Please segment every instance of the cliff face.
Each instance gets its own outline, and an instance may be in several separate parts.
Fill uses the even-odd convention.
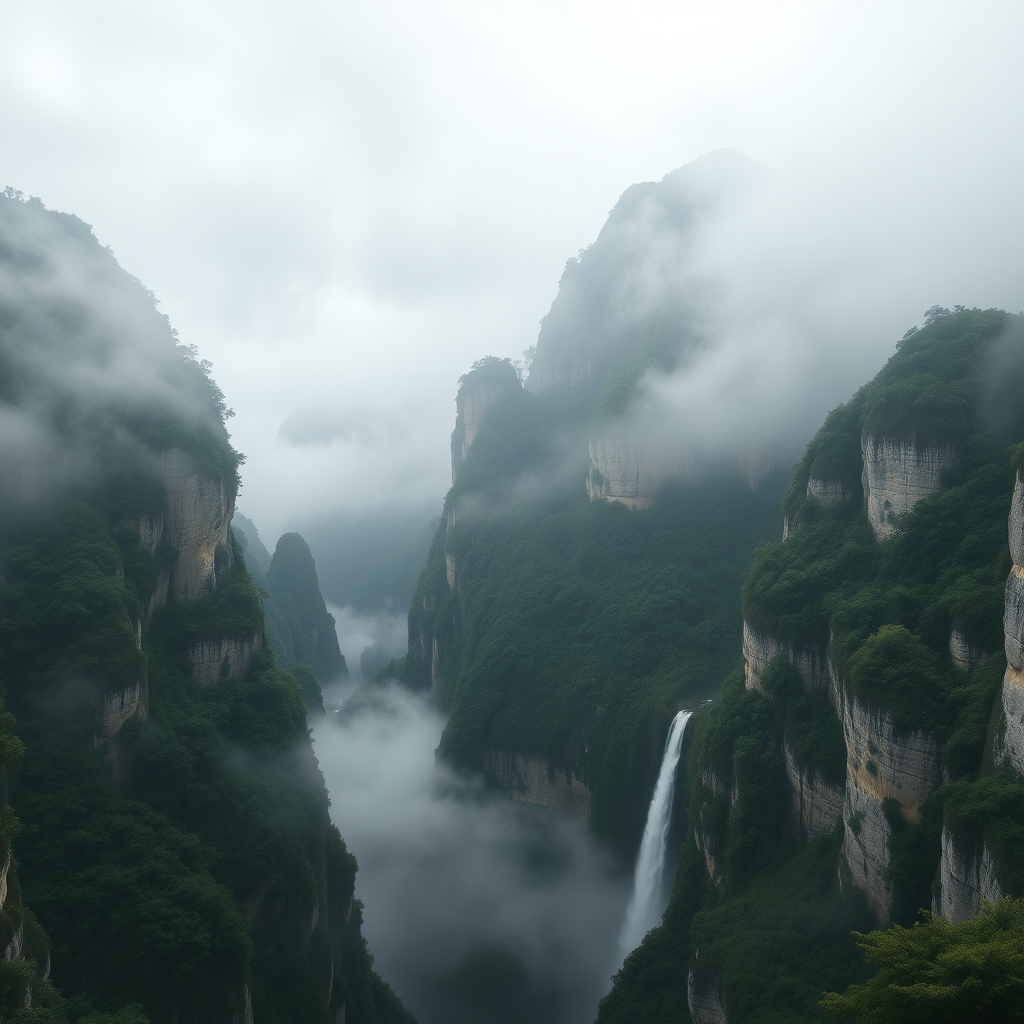
[[[208,685],[232,676],[241,676],[248,670],[260,646],[260,636],[256,634],[248,638],[226,638],[198,643],[189,649],[188,656],[191,666],[193,679],[201,685]]]
[[[884,709],[871,707],[852,693],[837,678],[831,695],[841,718],[846,742],[848,765],[843,810],[845,828],[841,857],[850,881],[865,894],[881,926],[888,922],[892,893],[886,876],[890,862],[890,841],[892,830],[882,806],[885,801],[894,799],[905,822],[919,823],[921,806],[934,790],[941,778],[937,745],[934,736],[922,730],[900,730],[895,726],[892,714]]]
[[[576,818],[585,824],[590,822],[591,795],[587,786],[570,771],[559,770],[538,757],[499,751],[489,751],[485,763],[486,769],[496,780],[503,790],[517,800],[557,810]]]
[[[720,977],[717,972],[701,964],[700,949],[695,954],[695,964],[689,971],[687,977],[687,1001],[690,1014],[694,1024],[728,1024],[729,1019],[722,996]]]
[[[760,689],[761,678],[771,661],[778,656],[784,657],[797,671],[807,690],[829,687],[831,678],[827,661],[820,643],[808,642],[798,645],[781,641],[766,630],[759,629],[745,619],[743,623],[743,639],[742,648],[746,686],[750,689]]]
[[[10,773],[10,803],[28,826],[18,838],[17,857],[27,865],[25,901],[53,940],[55,975],[63,992],[85,1006],[115,1010],[125,1002],[139,1002],[148,1018],[201,1024],[251,1024],[254,1019],[301,1019],[312,1024],[334,1024],[355,999],[362,1020],[410,1021],[373,975],[352,906],[355,864],[328,818],[327,796],[311,746],[300,684],[277,666],[261,638],[261,601],[228,533],[241,463],[224,426],[227,404],[193,347],[181,345],[144,286],[126,274],[82,221],[0,194],[0,419],[21,429],[18,452],[0,435],[0,687],[27,740],[20,763]],[[11,986],[10,957],[24,956],[38,965],[32,987],[41,987],[50,962],[45,935],[21,909],[17,876],[10,864],[0,877],[0,976],[7,1011],[28,1003]],[[6,710],[0,717],[0,778],[20,748]],[[260,928],[247,929],[243,906],[270,877]],[[213,698],[199,686],[228,677]],[[26,986],[33,971],[16,966]],[[0,839],[8,852],[5,814]]]
[[[170,595],[174,601],[190,601],[211,592],[216,586],[216,556],[219,549],[229,559],[228,532],[234,509],[234,497],[223,481],[200,473],[194,459],[178,448],[161,453],[161,470],[167,494],[167,503],[164,515],[164,536],[178,550],[178,557],[171,570]]]
[[[835,785],[827,781],[820,771],[802,766],[790,742],[784,739],[782,749],[791,796],[791,809],[796,835],[805,841],[811,841],[831,834],[842,816],[844,808],[844,787]]]
[[[504,397],[522,391],[522,385],[517,372],[508,360],[488,357],[475,363],[472,370],[461,379],[456,399],[456,420],[451,439],[452,483],[456,482],[460,470],[489,410]]]
[[[949,922],[956,922],[971,919],[977,915],[982,900],[995,902],[1007,894],[996,878],[995,864],[989,846],[982,840],[961,838],[944,826],[942,834],[942,849],[940,867],[940,889],[939,898],[933,910]]]
[[[871,435],[866,433],[862,440],[863,472],[862,481],[868,518],[877,538],[883,540],[892,535],[896,528],[896,518],[908,512],[922,499],[941,490],[942,473],[956,460],[957,452],[953,446],[935,446],[918,443],[915,439]]]
[[[693,453],[676,449],[671,443],[622,437],[614,438],[591,439],[589,444],[590,464],[587,480],[587,489],[590,499],[602,498],[620,502],[632,508],[645,508],[650,506],[657,488],[664,482],[681,476],[693,467]]]

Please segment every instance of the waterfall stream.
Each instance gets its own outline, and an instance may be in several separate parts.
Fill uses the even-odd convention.
[[[676,773],[686,726],[693,712],[681,710],[672,721],[667,738],[660,771],[652,798],[635,870],[633,894],[629,903],[619,941],[621,959],[625,958],[642,940],[649,929],[657,925],[663,912],[663,879],[669,830],[672,812]]]

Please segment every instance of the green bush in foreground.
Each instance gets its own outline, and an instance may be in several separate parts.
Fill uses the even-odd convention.
[[[833,1019],[850,1019],[867,1024],[896,1021],[902,1024],[957,1024],[1024,1021],[1024,900],[1003,899],[997,904],[985,904],[975,919],[954,924],[925,912],[922,921],[907,929],[899,926],[858,936],[867,961],[879,968],[877,975],[864,985],[853,985],[844,993],[828,992],[820,1003]]]

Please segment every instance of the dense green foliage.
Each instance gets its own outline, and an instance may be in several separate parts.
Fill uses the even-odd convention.
[[[867,983],[852,986],[843,994],[829,992],[822,1001],[831,1018],[871,1024],[889,1024],[894,1021],[918,1024],[998,1024],[1024,1020],[1024,901],[1005,899],[994,905],[984,906],[975,919],[953,924],[929,914],[911,928],[898,927],[859,936],[866,960],[879,970]]]
[[[791,668],[778,658],[764,676],[764,692],[745,690],[740,670],[727,678],[714,708],[697,716],[685,771],[690,784],[684,794],[687,837],[665,919],[627,959],[610,994],[601,1002],[599,1024],[626,1024],[689,1019],[686,990],[687,967],[692,964],[697,981],[721,986],[731,1019],[764,1023],[818,1021],[817,1002],[824,985],[842,986],[864,977],[850,933],[871,920],[858,892],[839,893],[834,883],[839,834],[824,837],[807,846],[794,845],[789,792],[780,746],[796,721],[814,723],[822,772],[828,769],[833,756],[826,746],[834,728],[814,706],[809,715],[803,698],[815,697],[798,688]],[[721,889],[711,882],[704,856],[691,839],[695,827],[722,874]],[[723,787],[714,793],[702,785],[710,776]],[[734,780],[736,799],[729,795]]]
[[[248,995],[259,1022],[334,1022],[345,1005],[348,1021],[382,1024],[412,1020],[372,970],[352,895],[356,864],[329,818],[326,789],[309,741],[303,688],[278,665],[263,637],[262,602],[237,551],[219,545],[206,597],[161,606],[169,570],[182,555],[163,541],[152,555],[140,543],[140,518],[160,519],[168,497],[158,470],[162,451],[184,447],[198,475],[223,481],[231,504],[241,460],[228,441],[224,400],[194,351],[181,346],[142,285],[127,277],[81,222],[6,198],[0,199],[0,263],[19,285],[0,297],[0,405],[5,416],[42,442],[0,450],[0,688],[18,724],[0,717],[0,766],[25,753],[9,771],[11,807],[0,813],[0,839],[18,852],[0,925],[7,940],[24,935],[23,957],[0,965],[0,1018],[58,1024],[142,1024],[185,1020],[210,1024],[243,1019]],[[220,680],[201,687],[192,670],[197,643],[242,640],[256,650],[244,671],[224,660]],[[52,977],[63,996],[40,980],[52,943]],[[34,992],[32,1009],[21,1009],[26,984]]]
[[[1024,885],[1024,785],[985,766],[994,703],[1006,663],[1001,653],[1003,590],[1010,563],[1006,545],[1006,519],[1013,487],[1013,445],[1024,433],[1017,395],[1024,384],[1024,349],[1020,319],[995,311],[937,312],[925,328],[909,333],[878,377],[830,415],[797,466],[783,504],[790,538],[758,549],[744,588],[744,613],[757,629],[794,646],[826,648],[847,686],[867,704],[888,709],[898,730],[929,729],[938,740],[946,783],[921,807],[920,822],[909,824],[894,799],[881,806],[890,830],[888,875],[892,920],[909,925],[931,900],[944,824],[971,847],[985,842],[995,857],[999,882],[1014,893]],[[716,705],[694,718],[686,812],[690,831],[665,921],[627,961],[602,1009],[600,1021],[688,1019],[679,980],[668,982],[669,962],[684,976],[688,966],[720,988],[731,1021],[818,1020],[816,990],[841,988],[867,976],[847,932],[868,919],[853,890],[838,891],[838,837],[795,846],[780,747],[787,742],[798,762],[835,784],[843,782],[846,752],[839,721],[825,692],[805,692],[795,671],[780,657],[761,676],[762,692],[745,691],[739,673],[726,682]],[[1024,975],[1024,959],[1003,949],[1020,911],[1004,909],[970,931],[938,922],[870,937],[869,963],[883,968],[874,980],[828,1002],[835,1015],[867,1020],[1004,1020],[994,1008]],[[877,542],[861,504],[861,432],[953,446],[960,455],[944,476],[942,491],[919,502],[887,541]],[[992,945],[993,1004],[959,1001],[975,982],[954,990],[951,970],[989,970],[964,944]],[[952,666],[947,644],[953,627],[992,656],[970,674]],[[835,483],[845,499],[825,508],[808,491],[809,478]],[[926,957],[948,945],[954,952],[935,954],[946,966],[924,967]],[[721,889],[709,883],[703,856],[716,866]],[[676,993],[664,1011],[645,1015],[644,1005],[660,1006],[667,993]]]
[[[538,398],[519,389],[489,411],[451,493],[410,613],[410,636],[430,634],[444,655],[445,678],[437,696],[450,716],[440,748],[453,763],[484,770],[489,750],[518,751],[544,759],[555,769],[585,779],[592,793],[591,819],[596,830],[629,851],[639,839],[645,807],[667,726],[677,700],[702,696],[736,662],[740,630],[737,597],[753,544],[776,533],[781,479],[769,478],[756,493],[728,474],[666,486],[652,508],[638,513],[616,503],[589,502],[581,489],[548,475],[573,415],[554,397]],[[452,592],[446,582],[446,554],[457,559],[458,587]],[[429,683],[430,659],[413,664],[412,682]]]

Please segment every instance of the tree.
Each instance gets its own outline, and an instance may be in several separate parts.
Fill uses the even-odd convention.
[[[919,1024],[975,1024],[1024,1021],[1024,900],[1005,899],[996,904],[984,903],[975,919],[954,924],[924,911],[922,921],[909,928],[897,926],[865,935],[857,933],[867,961],[879,968],[878,974],[864,985],[853,985],[844,993],[826,992],[820,1004],[833,1019],[850,1019],[867,1024]]]

